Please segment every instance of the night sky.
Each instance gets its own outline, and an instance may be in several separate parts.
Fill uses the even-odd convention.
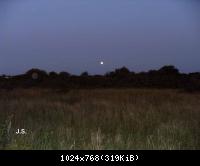
[[[101,74],[119,67],[125,66],[134,71],[147,71],[150,69],[157,69],[165,65],[171,64],[176,66],[182,72],[191,72],[200,71],[200,1],[196,0],[0,0],[0,74],[18,74],[26,72],[29,68],[40,68],[49,71],[67,71],[73,74],[79,74],[85,70],[92,74]],[[103,65],[99,62],[104,61]]]

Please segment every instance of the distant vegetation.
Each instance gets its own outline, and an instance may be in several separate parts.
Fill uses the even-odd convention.
[[[186,74],[184,73],[180,73],[176,67],[170,65],[162,67],[158,70],[152,70],[145,72],[136,73],[124,67],[117,69],[114,71],[109,72],[104,75],[91,75],[87,72],[83,72],[80,76],[75,75],[71,75],[71,74],[65,71],[58,73],[52,71],[48,73],[46,71],[38,69],[32,69],[28,71],[24,74],[10,77],[5,75],[0,76],[0,89],[5,89],[10,90],[16,88],[29,88],[33,87],[58,88],[72,88],[77,89],[82,88],[80,89],[89,88],[175,88],[184,89],[190,92],[200,91],[200,72]]]

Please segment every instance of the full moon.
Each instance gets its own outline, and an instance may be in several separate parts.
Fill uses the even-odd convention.
[[[99,63],[102,65],[104,65],[104,62],[102,61]]]

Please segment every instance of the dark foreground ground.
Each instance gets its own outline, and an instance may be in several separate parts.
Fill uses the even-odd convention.
[[[20,89],[7,92],[2,90],[0,92],[0,149],[93,149],[200,149],[200,93],[193,94],[182,92],[179,90],[166,90],[126,89],[116,90],[112,89],[102,90],[80,90],[60,91],[41,89]],[[25,129],[26,135],[22,130],[21,134],[16,134],[17,129]]]

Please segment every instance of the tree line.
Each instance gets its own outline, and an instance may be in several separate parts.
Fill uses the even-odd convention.
[[[91,75],[87,72],[84,72],[80,75],[73,75],[69,73],[64,71],[59,73],[53,71],[48,73],[44,70],[38,69],[31,69],[24,74],[13,76],[8,76],[4,75],[0,76],[0,89],[4,89],[11,90],[15,88],[29,88],[33,87],[50,88],[60,89],[65,88],[165,88],[184,89],[191,92],[200,91],[200,72],[191,73],[185,74],[187,73],[180,73],[176,67],[172,65],[164,66],[157,70],[150,70],[146,72],[142,72],[136,73],[132,71],[125,67],[119,68],[107,73],[103,75]]]

